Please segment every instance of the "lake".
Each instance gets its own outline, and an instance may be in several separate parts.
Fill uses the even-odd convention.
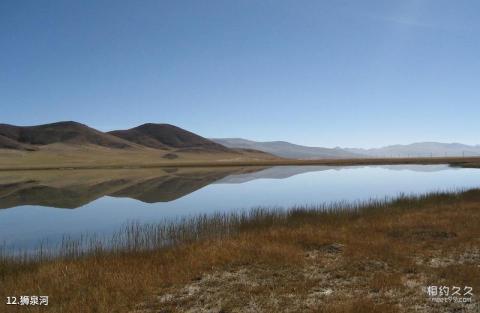
[[[9,247],[28,249],[36,246],[41,242],[56,243],[65,235],[73,237],[86,233],[94,233],[107,236],[129,222],[153,223],[175,218],[203,213],[228,212],[261,207],[287,208],[298,205],[311,205],[342,201],[359,201],[397,196],[402,193],[411,194],[480,187],[480,169],[455,168],[444,165],[394,165],[390,166],[359,166],[341,167],[319,166],[300,166],[209,168],[185,168],[103,170],[17,171],[0,172],[0,242]]]

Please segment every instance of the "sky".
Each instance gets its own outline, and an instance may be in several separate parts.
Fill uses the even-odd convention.
[[[74,120],[104,131],[130,128],[148,122],[173,124],[207,137],[239,137],[262,141],[281,140],[312,146],[374,147],[422,141],[458,142],[480,145],[480,56],[480,2],[475,0],[400,0],[396,1],[348,0],[256,0],[152,1],[92,0],[72,1],[0,0],[0,124],[34,125],[67,120]]]

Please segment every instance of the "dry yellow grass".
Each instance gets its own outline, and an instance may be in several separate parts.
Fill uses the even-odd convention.
[[[277,158],[265,153],[252,151],[232,150],[232,152],[200,151],[163,150],[146,148],[132,149],[113,149],[95,146],[70,146],[62,144],[56,145],[49,145],[38,151],[32,152],[0,149],[0,170],[43,169],[75,168],[82,169],[97,169],[143,167],[181,166],[184,165],[213,163],[219,165],[240,162],[255,162],[261,160],[271,160]],[[167,157],[175,154],[175,158]]]
[[[454,194],[435,194],[418,198],[402,198],[390,203],[373,203],[357,209],[325,213],[314,210],[300,209],[284,213],[259,213],[241,221],[220,219],[214,220],[201,231],[186,237],[174,246],[146,251],[135,249],[93,253],[84,257],[18,264],[4,259],[0,265],[0,296],[19,295],[50,295],[49,308],[29,308],[29,312],[270,312],[478,312],[478,297],[474,296],[472,305],[437,304],[431,301],[421,288],[429,285],[472,286],[477,294],[480,287],[480,189]],[[26,312],[25,308],[0,306],[1,312]]]
[[[161,167],[172,167],[259,166],[294,165],[323,165],[334,166],[367,165],[418,164],[449,164],[453,166],[472,167],[480,167],[480,158],[474,157],[395,158],[335,159],[304,160],[284,159],[260,152],[238,150],[232,153],[218,152],[180,152],[168,150],[158,150],[146,148],[142,149],[125,149],[121,150],[90,146],[83,146],[79,147],[62,145],[50,145],[41,150],[33,152],[0,149],[0,171],[26,170],[77,169],[154,168]],[[172,153],[176,155],[174,159],[164,157]]]

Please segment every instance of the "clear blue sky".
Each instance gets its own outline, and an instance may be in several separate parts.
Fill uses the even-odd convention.
[[[265,1],[181,1],[124,1],[82,0],[74,1],[0,0],[0,122],[21,125],[30,125],[65,120],[75,120],[103,130],[129,128],[147,122],[171,123],[208,137],[241,137],[259,140],[285,140],[307,145],[369,147],[426,140],[478,144],[480,132],[480,2],[475,0],[321,1]]]

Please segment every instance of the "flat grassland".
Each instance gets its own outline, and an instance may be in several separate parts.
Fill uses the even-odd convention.
[[[414,197],[403,197],[390,201],[376,201],[360,204],[340,204],[310,208],[295,208],[286,211],[270,210],[256,210],[249,213],[196,217],[175,225],[132,225],[121,231],[113,248],[94,243],[88,252],[80,252],[75,244],[65,244],[60,256],[50,259],[38,254],[34,259],[13,260],[7,256],[0,257],[0,296],[49,295],[49,307],[29,307],[28,312],[283,312],[382,312],[478,312],[478,294],[480,287],[480,189],[453,193],[437,193]],[[427,286],[448,286],[473,287],[472,304],[437,303],[432,301],[424,290]],[[1,303],[0,312],[26,312],[22,306],[7,306]]]
[[[255,162],[260,160],[266,161],[278,158],[258,151],[232,150],[228,152],[218,151],[199,151],[193,150],[175,151],[145,148],[141,149],[113,149],[94,146],[80,146],[50,145],[38,151],[24,151],[0,149],[0,170],[38,170],[61,169],[89,169],[134,168],[176,166],[180,166],[192,164],[206,164],[210,163],[221,164],[226,164],[238,162]]]
[[[480,167],[480,157],[442,157],[420,158],[379,158],[335,159],[302,160],[284,159],[254,150],[234,150],[230,152],[181,151],[176,152],[148,149],[119,150],[89,146],[76,147],[61,145],[51,145],[42,150],[33,152],[0,149],[0,170],[39,170],[62,169],[110,169],[133,168],[182,167],[249,166],[303,165],[326,165],[333,166],[366,165],[420,164],[449,164],[453,166],[472,167]]]

